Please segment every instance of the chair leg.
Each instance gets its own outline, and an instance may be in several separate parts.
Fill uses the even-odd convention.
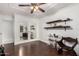
[[[61,47],[58,51],[58,54],[62,54],[63,53],[63,49]]]

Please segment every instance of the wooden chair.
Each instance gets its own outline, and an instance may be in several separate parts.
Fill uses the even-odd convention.
[[[73,51],[78,42],[76,37],[76,39],[69,37],[61,37],[63,38],[59,41],[57,41],[57,43],[61,48],[63,52],[63,48],[65,50],[71,51],[72,49]],[[67,43],[66,44],[66,42],[67,42]],[[69,44],[68,45],[68,43],[69,43]],[[71,45],[71,46],[70,47],[70,45]]]

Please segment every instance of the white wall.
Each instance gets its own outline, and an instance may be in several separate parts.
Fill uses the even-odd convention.
[[[38,40],[38,32],[37,34],[38,30],[38,20],[34,18],[29,18],[29,17],[17,14],[15,14],[15,16],[14,23],[15,21],[14,26],[15,38],[15,45],[18,44],[27,42],[37,40]],[[30,32],[29,28],[31,24],[34,24],[36,27],[36,35],[37,35],[36,39],[33,39],[31,40],[29,37],[28,40],[20,40],[20,26],[21,24],[28,27],[28,33],[30,33]],[[30,37],[30,34],[29,35]]]
[[[41,40],[47,43],[49,43],[48,38],[49,33],[55,34],[54,33],[61,36],[67,36],[75,38],[78,38],[78,42],[79,40],[79,4],[75,4],[77,5],[72,5],[68,7],[62,9],[57,12],[53,15],[43,18],[39,19],[41,20],[40,23],[40,30],[39,28],[40,34],[39,32],[40,38]],[[51,29],[53,30],[47,30],[43,28],[48,26],[46,23],[46,22],[54,20],[62,19],[66,19],[67,18],[71,18],[72,20],[72,21],[67,23],[67,25],[69,25],[74,29],[70,30],[66,30],[68,31],[62,30],[55,30]],[[78,52],[79,52],[79,46],[77,45],[75,50]],[[79,54],[78,53],[78,55],[79,55]]]
[[[17,44],[21,43],[28,42],[36,40],[39,40],[38,29],[38,19],[32,18],[25,16],[17,14],[13,14],[15,15],[0,15],[0,44],[14,43]],[[30,25],[35,25],[36,27],[36,39],[32,39],[31,41],[29,37],[27,42],[27,40],[20,40],[20,31],[19,27],[21,24],[25,26],[27,25],[29,30],[30,28]],[[28,32],[30,33],[30,30]],[[30,36],[30,34],[28,35]]]
[[[13,43],[14,42],[14,38],[13,29],[13,22],[9,21],[3,21],[2,24],[2,40],[3,44],[9,43]]]
[[[14,38],[13,29],[13,17],[12,16],[4,15],[0,15],[0,34],[1,32],[0,38],[1,44],[5,44],[12,43],[14,42]]]
[[[2,44],[2,20],[0,20],[0,44]]]

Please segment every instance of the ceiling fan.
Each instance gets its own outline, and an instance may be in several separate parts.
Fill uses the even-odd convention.
[[[32,10],[31,11],[31,15],[34,11],[41,10],[39,11],[44,12],[46,11],[39,7],[39,6],[44,4],[46,3],[32,3],[30,4],[20,4],[17,6],[23,7],[30,6]]]

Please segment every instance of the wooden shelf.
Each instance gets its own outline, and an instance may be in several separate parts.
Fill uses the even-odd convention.
[[[69,26],[56,26],[52,27],[45,27],[45,29],[59,29],[57,30],[62,29],[73,29]]]
[[[71,21],[70,17],[69,19],[68,17],[67,20],[59,20],[47,22],[47,24],[56,23],[64,22],[69,21]]]
[[[66,26],[60,25],[57,26],[57,23],[65,22],[65,25],[67,21],[71,21],[73,19],[68,18],[65,20],[58,20],[47,22],[47,24],[54,24],[54,26],[52,27],[45,27],[45,29],[54,29],[61,30],[65,29],[63,30],[68,30],[73,29],[69,26],[68,26],[64,25]]]

